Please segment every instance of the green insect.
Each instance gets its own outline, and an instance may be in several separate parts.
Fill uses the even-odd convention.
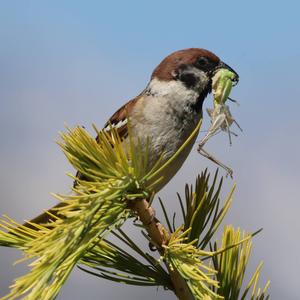
[[[214,75],[213,79],[212,86],[214,97],[214,107],[219,104],[220,105],[225,104],[225,103],[228,98],[232,100],[229,96],[231,92],[233,84],[233,82],[236,76],[234,73],[226,69],[221,69]]]
[[[226,170],[228,174],[232,177],[233,173],[232,169],[228,167],[216,159],[205,150],[204,151],[203,147],[209,139],[220,131],[224,131],[228,133],[230,146],[232,144],[231,135],[238,136],[229,129],[234,122],[242,132],[242,130],[238,123],[234,119],[230,111],[229,106],[225,105],[227,99],[237,103],[237,101],[229,98],[233,85],[236,74],[226,69],[221,69],[214,75],[212,84],[213,94],[213,101],[214,109],[206,109],[211,119],[211,125],[207,133],[200,142],[198,146],[198,152],[207,158],[211,160]]]

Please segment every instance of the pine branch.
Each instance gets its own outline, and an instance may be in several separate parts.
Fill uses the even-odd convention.
[[[120,137],[113,129],[110,134],[103,132],[98,132],[98,141],[94,140],[83,128],[79,127],[61,135],[63,141],[59,143],[71,164],[79,171],[88,177],[89,181],[78,179],[78,184],[74,189],[75,195],[55,195],[64,205],[56,207],[58,218],[45,226],[48,230],[44,230],[41,235],[33,235],[31,229],[25,226],[18,228],[4,224],[7,228],[11,227],[11,234],[6,232],[1,233],[2,244],[9,245],[20,242],[19,248],[21,248],[26,252],[25,259],[37,258],[31,265],[31,272],[16,280],[12,287],[11,292],[2,299],[15,299],[22,296],[26,299],[54,299],[73,268],[91,246],[106,233],[117,226],[121,225],[130,215],[127,203],[131,199],[141,198],[147,195],[147,188],[143,186],[147,180],[147,167],[145,163],[147,151],[141,151],[141,145],[137,146],[132,143],[124,149]],[[36,228],[40,225],[31,224]],[[155,168],[148,176],[155,172]]]
[[[252,287],[251,299],[256,300],[264,300],[269,298],[267,291],[270,283],[269,280],[263,289],[257,288],[257,285],[260,271],[262,267],[262,263],[260,263],[243,292],[242,293],[242,287],[244,278],[252,247],[252,241],[249,237],[254,236],[240,231],[239,227],[236,231],[232,226],[226,226],[224,229],[220,249],[219,247],[217,242],[215,242],[213,248],[211,245],[211,249],[218,253],[222,249],[227,249],[227,251],[221,251],[221,253],[212,257],[214,267],[217,272],[216,277],[220,284],[220,285],[216,290],[217,293],[225,297],[225,299],[232,300],[237,300],[239,299],[244,300]],[[235,247],[229,247],[234,244],[239,244]],[[242,296],[239,295],[243,293]]]
[[[162,178],[161,173],[191,141],[199,130],[200,122],[196,129],[175,155],[166,162],[161,158],[155,166],[149,169],[147,162],[148,146],[131,138],[129,144],[123,145],[116,132],[112,130],[112,135],[96,130],[99,136],[98,143],[80,127],[62,135],[63,140],[60,144],[72,165],[89,180],[77,179],[77,186],[73,189],[74,195],[55,195],[64,205],[56,208],[56,213],[50,212],[53,221],[44,225],[27,222],[24,226],[7,217],[1,220],[0,227],[5,230],[0,232],[0,245],[18,248],[26,252],[25,259],[32,258],[36,259],[31,265],[32,271],[16,280],[10,294],[2,299],[15,299],[21,297],[32,300],[41,299],[54,299],[73,268],[77,264],[81,264],[80,268],[93,275],[109,280],[133,285],[148,286],[163,286],[173,291],[179,299],[189,300],[196,299],[216,300],[221,299],[238,300],[242,292],[241,288],[249,255],[247,251],[252,235],[241,235],[230,228],[225,230],[221,246],[216,243],[209,251],[205,250],[214,236],[231,205],[233,189],[222,206],[220,199],[222,180],[218,181],[217,171],[210,187],[207,169],[197,178],[195,188],[186,185],[185,201],[178,195],[182,216],[182,226],[175,228],[175,212],[172,221],[162,200],[160,201],[167,224],[167,228],[157,219],[151,204],[154,198],[153,188]],[[127,218],[137,216],[147,233],[146,238],[158,251],[161,257],[159,261],[138,247],[135,243],[120,227]],[[262,290],[257,287],[261,266],[260,264],[240,298],[245,299],[252,288],[251,299],[259,300],[269,299],[266,293],[269,283]],[[112,234],[134,251],[138,255],[132,255],[106,238]]]

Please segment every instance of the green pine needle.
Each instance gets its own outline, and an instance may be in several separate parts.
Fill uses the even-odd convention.
[[[32,300],[38,299],[49,300],[56,297],[61,287],[74,267],[91,247],[103,237],[107,232],[120,225],[130,216],[130,211],[127,207],[127,201],[148,197],[153,194],[153,188],[162,178],[161,173],[190,142],[198,132],[201,125],[200,121],[192,134],[174,155],[167,161],[162,160],[154,166],[148,166],[148,152],[149,138],[142,142],[138,137],[134,139],[129,133],[129,143],[123,143],[116,130],[111,128],[110,132],[100,131],[96,129],[98,136],[97,140],[90,136],[83,128],[79,127],[61,134],[62,140],[59,144],[73,167],[83,175],[86,180],[78,178],[76,188],[74,188],[75,195],[55,195],[64,205],[56,208],[58,217],[53,221],[45,225],[45,230],[41,229],[38,224],[30,224],[42,232],[34,234],[32,229],[25,226],[19,226],[14,221],[8,222],[3,219],[1,227],[9,232],[0,231],[0,244],[4,246],[13,246],[23,250],[25,254],[24,259],[36,259],[30,264],[31,272],[17,279],[11,287],[11,292],[3,299],[15,299],[21,297]]]
[[[257,288],[257,285],[260,271],[262,267],[262,263],[260,263],[245,289],[241,297],[243,282],[252,247],[252,242],[251,237],[254,235],[247,234],[239,229],[235,229],[230,225],[224,228],[221,245],[219,249],[216,241],[214,245],[213,251],[221,253],[212,257],[214,267],[217,272],[216,277],[220,284],[219,288],[216,289],[216,292],[221,295],[227,300],[244,300],[252,287],[251,300],[263,300],[268,299],[267,290],[270,282],[267,283],[263,290]],[[225,251],[220,251],[220,249],[228,249]],[[235,243],[238,246],[232,247]]]
[[[133,256],[120,247],[109,241],[102,241],[90,250],[86,254],[81,261],[82,264],[89,267],[89,269],[81,267],[80,268],[85,271],[96,276],[122,283],[137,285],[149,285],[162,286],[168,289],[173,289],[168,273],[162,268],[158,261],[148,254],[144,253],[134,242],[130,240],[130,246],[127,242],[127,236],[125,242],[134,252]],[[124,238],[116,234],[116,235],[124,243]],[[147,262],[146,264],[141,261],[143,259]],[[90,270],[92,267],[93,271]]]
[[[72,195],[53,195],[65,205],[57,207],[55,215],[48,211],[53,220],[46,224],[38,224],[27,222],[30,226],[21,225],[6,216],[0,221],[0,245],[17,248],[24,251],[25,255],[21,261],[31,259],[31,272],[17,279],[11,287],[10,293],[2,299],[52,300],[56,298],[61,287],[76,264],[81,264],[81,269],[98,277],[127,284],[143,286],[161,286],[174,291],[174,284],[162,263],[138,247],[136,243],[119,227],[133,214],[127,205],[129,201],[144,198],[153,200],[155,192],[155,185],[163,179],[161,173],[190,142],[199,131],[201,121],[192,134],[173,157],[165,161],[163,155],[153,167],[148,165],[149,140],[133,139],[129,133],[129,143],[124,144],[114,129],[109,133],[97,130],[98,137],[97,141],[80,127],[70,130],[65,134],[60,134],[63,140],[59,143],[71,165],[84,176],[76,179],[77,184]],[[171,235],[167,245],[163,245],[164,251],[163,260],[171,270],[176,270],[185,280],[195,299],[214,300],[220,299],[243,300],[248,296],[253,300],[264,300],[269,299],[267,292],[269,281],[263,289],[258,288],[259,275],[262,263],[258,267],[243,291],[243,282],[251,248],[251,235],[235,230],[230,226],[225,228],[220,248],[216,242],[209,252],[205,250],[210,243],[229,209],[232,201],[234,187],[221,207],[220,200],[220,192],[223,179],[219,180],[217,171],[209,187],[209,175],[206,170],[197,178],[195,188],[186,186],[185,203],[178,194],[183,220],[183,225],[175,229],[175,214],[170,218],[164,203],[159,200]],[[106,239],[109,233],[114,235],[123,243],[132,250],[134,254],[130,254],[121,247]]]
[[[11,292],[2,299],[15,299],[22,296],[26,299],[54,299],[73,268],[83,255],[104,232],[120,225],[129,216],[125,200],[130,197],[130,190],[136,194],[140,187],[135,184],[139,179],[126,156],[125,150],[120,146],[121,141],[116,134],[109,135],[104,133],[100,133],[98,143],[83,129],[79,127],[67,134],[62,134],[63,142],[61,146],[72,165],[85,174],[92,174],[97,180],[91,182],[79,180],[74,195],[55,195],[64,205],[57,209],[57,214],[62,217],[48,225],[53,229],[42,232],[44,233],[21,246],[26,252],[25,259],[37,258],[30,265],[32,270],[23,277],[18,278],[11,287]],[[31,228],[24,232],[24,236],[30,234]],[[20,229],[17,229],[18,233],[15,238],[20,237]],[[115,137],[115,144],[111,143]],[[132,152],[136,149],[131,147]],[[6,241],[12,244],[13,241]]]
[[[209,256],[213,255],[213,253],[199,249],[194,246],[196,240],[188,243],[187,238],[190,229],[182,233],[180,233],[183,228],[179,227],[171,236],[168,245],[164,246],[165,250],[164,258],[172,269],[176,269],[186,281],[191,291],[195,298],[200,300],[205,299],[217,300],[218,299],[224,299],[212,290],[210,286],[219,287],[218,281],[214,279],[216,272],[214,269],[202,262],[201,257]]]

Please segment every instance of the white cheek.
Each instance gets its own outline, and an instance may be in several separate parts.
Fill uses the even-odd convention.
[[[197,97],[197,92],[191,89],[186,88],[184,84],[182,82],[174,80],[170,81],[163,81],[153,78],[150,83],[148,87],[152,94],[159,97],[166,97],[176,101],[177,100],[181,100],[182,103],[185,99],[191,99]]]

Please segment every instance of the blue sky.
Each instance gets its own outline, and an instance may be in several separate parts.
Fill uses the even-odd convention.
[[[71,181],[64,175],[71,168],[54,142],[65,125],[83,124],[90,128],[92,123],[102,126],[110,115],[123,103],[137,94],[145,87],[152,71],[162,58],[173,51],[190,47],[202,47],[213,51],[240,74],[240,82],[231,95],[241,103],[240,107],[232,106],[232,111],[244,131],[229,148],[227,137],[219,135],[206,147],[235,170],[235,180],[226,179],[224,187],[226,192],[236,181],[237,187],[234,204],[226,222],[252,231],[264,226],[264,232],[255,239],[251,270],[262,258],[265,262],[263,277],[272,281],[271,290],[272,299],[296,299],[298,295],[298,270],[300,266],[299,217],[299,155],[300,151],[299,130],[300,93],[299,74],[300,65],[299,16],[300,5],[298,1],[175,1],[10,1],[0,1],[0,135],[1,139],[0,158],[1,169],[0,184],[1,195],[0,212],[21,220],[29,218],[55,203],[48,192],[67,192]],[[151,299],[156,296],[162,299],[173,299],[173,295],[153,289],[130,288],[99,280],[76,270],[62,291],[62,299],[82,299],[88,289],[90,299],[99,299],[100,293],[103,298],[119,299],[122,292],[122,299]],[[176,191],[183,192],[184,182],[193,182],[197,173],[207,166],[214,172],[215,167],[197,154],[195,149],[178,175],[160,194],[167,201],[172,202]],[[0,295],[4,294],[13,278],[23,270],[21,266],[11,267],[12,262],[19,257],[19,253],[6,249],[0,249]],[[206,107],[211,106],[211,100],[206,100]]]

